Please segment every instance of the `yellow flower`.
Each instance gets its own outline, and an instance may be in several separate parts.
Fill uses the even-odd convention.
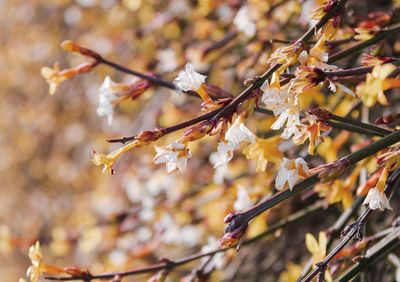
[[[282,138],[279,136],[275,136],[267,139],[263,139],[257,138],[256,139],[255,143],[251,144],[242,151],[246,156],[247,159],[255,159],[257,162],[257,172],[261,171],[265,171],[269,160],[275,164],[280,164],[284,155],[278,148],[278,143]]]
[[[42,254],[39,241],[37,241],[35,245],[31,246],[29,250],[29,258],[31,259],[32,265],[28,268],[27,272],[27,276],[31,279],[32,282],[36,282],[40,275],[44,273],[53,274],[65,273],[66,272],[62,269],[56,266],[50,265],[45,264],[41,262],[42,256]]]
[[[326,255],[327,238],[325,232],[319,232],[319,237],[317,242],[316,238],[312,235],[313,234],[307,233],[305,237],[306,242],[306,246],[308,250],[312,255],[312,262],[313,266],[324,259]],[[325,275],[326,280],[329,281],[333,281],[328,269],[327,268]]]
[[[283,65],[279,68],[278,72],[280,73],[283,72],[286,68],[296,63],[300,53],[303,49],[303,47],[301,43],[295,43],[285,47],[281,47],[275,50],[268,62],[271,66],[277,63]]]
[[[361,167],[359,165],[351,174],[351,175],[344,180],[339,179],[334,181],[333,183],[327,184],[319,184],[314,187],[315,191],[318,192],[321,197],[325,197],[329,204],[333,204],[339,202],[341,202],[344,210],[350,208],[353,202],[353,196],[351,190],[350,190],[354,185],[359,175]]]
[[[41,74],[46,80],[49,85],[49,92],[52,96],[56,91],[57,88],[60,83],[78,74],[88,72],[100,62],[93,60],[89,61],[85,62],[78,66],[74,68],[67,69],[60,71],[58,62],[54,62],[53,68],[47,67],[43,67],[41,70]]]
[[[114,174],[114,170],[112,168],[117,159],[123,154],[129,150],[137,146],[138,145],[136,141],[134,141],[120,148],[119,148],[107,155],[103,154],[100,154],[95,151],[92,152],[92,157],[91,161],[97,166],[101,166],[102,165],[104,166],[102,172],[104,174]]]
[[[316,120],[315,116],[310,115],[306,114],[310,123],[310,125],[308,126],[304,126],[302,130],[292,138],[293,142],[297,145],[303,144],[307,138],[310,140],[308,152],[311,156],[312,155],[314,154],[315,146],[315,142],[319,139],[323,141],[324,140],[320,134],[321,130],[324,131],[328,130],[331,128],[328,124],[321,122],[316,122]]]
[[[376,65],[373,69],[371,73],[367,74],[366,81],[362,83],[357,86],[356,91],[357,95],[361,98],[364,104],[369,107],[374,105],[377,101],[383,105],[390,105],[385,96],[383,91],[396,87],[400,87],[400,79],[392,78],[387,78],[396,68],[396,66],[392,64],[384,64],[382,65]]]
[[[122,147],[115,150],[107,155],[103,154],[100,154],[95,151],[92,152],[92,157],[91,161],[97,166],[104,165],[102,172],[105,174],[114,174],[112,167],[118,158],[123,154],[133,148],[141,146],[150,144],[151,142],[155,141],[160,138],[163,134],[161,130],[157,129],[149,132],[149,130],[143,131],[137,136],[135,137],[134,141]]]
[[[302,270],[301,266],[297,264],[290,262],[286,264],[286,271],[282,272],[279,277],[279,281],[282,282],[293,282],[297,281],[301,274]]]

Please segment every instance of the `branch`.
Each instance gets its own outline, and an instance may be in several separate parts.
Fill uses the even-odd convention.
[[[69,277],[45,277],[47,280],[64,281],[81,280],[90,281],[94,279],[108,279],[112,278],[116,276],[122,277],[135,275],[145,273],[150,273],[158,271],[164,269],[172,269],[179,266],[204,257],[212,256],[220,252],[224,252],[232,248],[235,248],[235,245],[230,247],[222,248],[218,249],[205,253],[196,254],[183,258],[173,261],[168,260],[168,261],[143,268],[128,271],[124,272],[116,272],[108,273],[97,275],[93,275]],[[281,220],[276,223],[271,225],[267,230],[262,233],[243,242],[243,245],[247,245],[257,241],[262,238],[270,234],[273,234],[275,231],[301,219],[323,208],[323,203],[320,201],[309,206],[301,210],[290,215],[286,218]]]
[[[363,231],[364,225],[366,221],[369,216],[373,211],[369,206],[359,218],[357,221],[347,226],[342,232],[345,237],[341,241],[325,258],[322,262],[317,263],[315,268],[301,281],[304,282],[308,282],[320,272],[324,271],[329,263],[344,247],[355,235],[357,240],[361,240],[363,235]],[[385,189],[385,193],[389,193],[393,194],[394,190],[393,187],[400,175],[400,168],[397,168],[388,178],[386,182]]]
[[[227,232],[234,230],[243,224],[247,224],[250,220],[283,201],[293,195],[304,190],[320,181],[318,174],[315,174],[297,183],[292,190],[287,189],[276,194],[248,210],[240,213],[235,213],[231,220],[226,228]],[[361,149],[333,163],[334,164],[346,164],[346,168],[356,163],[367,157],[376,153],[400,141],[400,130],[390,134],[373,143],[368,145]]]
[[[354,53],[358,52],[367,47],[375,44],[393,35],[398,32],[400,32],[400,25],[398,24],[386,28],[381,32],[379,33],[372,38],[368,40],[361,42],[358,44],[352,47],[338,52],[329,57],[327,64],[337,61],[350,55]]]

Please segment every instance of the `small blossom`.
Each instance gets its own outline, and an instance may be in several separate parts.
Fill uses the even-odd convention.
[[[326,255],[326,251],[328,240],[325,232],[319,232],[319,236],[318,241],[316,239],[312,234],[308,233],[305,235],[306,246],[308,250],[312,255],[312,262],[313,266],[324,259]],[[329,281],[333,281],[328,269],[327,268],[325,275],[326,280]]]
[[[379,190],[379,189],[375,187],[371,189],[370,189],[363,203],[363,204],[367,205],[367,203],[372,210],[379,209],[382,211],[386,208],[390,210],[392,210],[389,201],[384,192]]]
[[[178,170],[183,173],[186,169],[187,165],[187,161],[191,156],[189,151],[184,144],[173,142],[172,144],[166,147],[161,147],[155,146],[157,154],[154,159],[155,164],[166,163],[167,172],[170,173],[174,171]]]
[[[279,118],[271,125],[271,129],[275,130],[279,130],[285,123],[286,121],[286,127],[283,132],[281,136],[284,139],[289,139],[293,134],[297,134],[299,133],[299,129],[298,127],[303,125],[300,122],[300,107],[296,101],[296,104],[287,104],[275,112],[274,111],[274,115],[279,114]]]
[[[206,76],[200,74],[195,71],[192,65],[193,64],[187,63],[185,67],[185,71],[181,71],[178,75],[178,76],[175,80],[178,87],[184,91],[192,90],[197,91],[204,82],[205,82]]]
[[[343,92],[348,94],[354,97],[356,97],[356,95],[352,90],[338,82],[334,82],[330,80],[328,80],[329,84],[328,88],[334,93],[335,93],[337,88],[341,89]]]
[[[303,45],[300,41],[300,43],[295,43],[285,47],[281,47],[275,50],[268,62],[271,65],[276,64],[280,64],[282,65],[279,69],[280,72],[282,72],[288,67],[295,64],[298,60],[298,58],[303,49]]]
[[[218,147],[217,149],[219,156],[219,158],[214,167],[215,168],[219,167],[229,162],[233,157],[233,151],[239,148],[241,143],[245,140],[250,140],[253,144],[255,141],[255,135],[244,125],[243,120],[241,116],[239,116],[227,131],[225,135],[225,140],[218,143]]]
[[[286,265],[286,271],[282,272],[279,276],[279,281],[282,282],[295,282],[300,277],[302,272],[302,268],[300,265],[290,262],[289,261]]]
[[[78,66],[74,68],[67,69],[60,71],[58,62],[54,62],[53,68],[47,67],[43,67],[41,70],[41,74],[46,80],[49,85],[49,91],[50,95],[55,94],[57,88],[60,83],[78,74],[85,73],[91,71],[97,64],[98,66],[98,61],[94,60],[89,61],[85,62]]]
[[[247,159],[255,159],[257,162],[257,172],[266,170],[267,165],[269,161],[275,164],[280,164],[283,157],[283,153],[279,150],[278,146],[278,142],[281,140],[281,136],[275,136],[267,139],[263,139],[257,138],[255,142],[244,149],[243,152],[246,156]]]
[[[99,90],[100,91],[99,96],[99,105],[96,111],[99,116],[107,116],[108,120],[108,124],[111,125],[112,123],[114,110],[113,105],[112,103],[118,99],[118,98],[114,93],[111,88],[117,84],[111,80],[109,76],[107,76],[101,86]]]
[[[254,22],[250,16],[250,12],[247,6],[244,6],[239,9],[233,21],[236,26],[237,26],[238,30],[242,32],[248,37],[253,37],[257,31],[257,27],[255,22]]]
[[[293,142],[297,145],[303,144],[307,138],[308,138],[310,142],[309,145],[308,154],[313,155],[315,148],[315,144],[317,140],[324,140],[321,135],[321,131],[325,131],[331,129],[331,126],[323,122],[317,122],[315,116],[306,113],[308,119],[310,123],[310,125],[308,126],[304,126],[302,130],[297,134],[293,137]]]
[[[58,267],[52,265],[48,265],[41,262],[42,258],[42,254],[39,241],[38,240],[35,244],[30,247],[29,252],[29,257],[31,260],[32,264],[27,270],[27,276],[30,278],[32,282],[36,282],[39,277],[40,276],[44,273],[53,274],[65,273],[66,272],[62,269]]]
[[[309,169],[306,162],[302,158],[298,158],[295,160],[291,160],[284,158],[277,176],[275,182],[275,186],[277,190],[281,190],[285,187],[286,181],[288,184],[291,191],[295,184],[299,179],[307,177],[309,173]]]
[[[372,72],[367,74],[366,81],[360,84],[356,87],[356,91],[357,95],[361,98],[364,104],[369,107],[373,106],[377,101],[383,105],[388,105],[389,103],[384,95],[384,91],[395,87],[400,87],[400,79],[392,78],[386,78],[397,68],[392,64],[384,64],[382,65],[377,65],[373,68]]]

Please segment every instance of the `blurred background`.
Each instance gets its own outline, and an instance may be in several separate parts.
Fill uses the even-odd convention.
[[[100,174],[101,170],[90,162],[92,150],[106,154],[121,145],[107,143],[106,139],[135,135],[145,129],[172,125],[200,114],[200,100],[160,88],[150,89],[137,100],[124,102],[116,109],[112,126],[108,125],[107,118],[97,116],[98,90],[107,74],[116,82],[131,83],[135,78],[101,65],[89,73],[77,76],[62,83],[54,96],[49,96],[48,85],[40,73],[41,68],[59,61],[61,69],[73,67],[86,60],[80,56],[62,51],[60,42],[68,39],[96,51],[106,58],[138,71],[160,73],[166,80],[173,80],[186,62],[191,62],[197,71],[209,75],[208,82],[236,94],[242,89],[242,79],[262,72],[273,46],[262,40],[273,38],[296,38],[308,26],[300,1],[287,1],[265,17],[271,6],[281,1],[249,1],[261,32],[255,41],[241,34],[223,48],[204,56],[204,49],[234,30],[232,20],[243,1],[79,0],[30,1],[0,0],[0,35],[1,41],[0,64],[0,194],[0,281],[13,281],[26,276],[26,269],[31,263],[27,254],[30,246],[39,239],[43,252],[43,262],[61,267],[72,266],[90,270],[93,274],[132,269],[156,263],[163,257],[173,259],[199,252],[204,245],[216,246],[216,241],[223,233],[223,218],[233,207],[239,187],[248,187],[249,199],[254,202],[270,194],[275,168],[254,174],[256,164],[240,154],[229,165],[229,171],[221,171],[216,179],[209,156],[216,151],[217,137],[207,137],[191,145],[192,158],[185,174],[167,174],[164,165],[153,165],[154,149],[152,145],[129,152],[116,162],[114,176]],[[304,242],[304,233],[327,228],[340,213],[337,209],[327,214],[313,215],[312,222],[318,222],[318,226],[293,225],[283,234],[278,232],[272,246],[268,240],[254,248],[244,248],[237,256],[228,251],[211,276],[213,280],[241,278],[242,272],[266,279],[274,279],[285,267],[286,261],[296,257],[296,248]],[[296,198],[288,201],[285,208],[265,214],[256,219],[249,231],[249,238],[266,230],[266,220],[280,218],[299,208],[300,203]],[[256,119],[248,122],[248,127],[269,136],[267,129],[274,119],[255,114]],[[190,274],[199,264],[194,262],[171,273],[172,281]],[[161,139],[156,145],[167,145],[180,137],[182,131]],[[312,97],[322,104],[327,98],[317,90]],[[126,280],[147,279],[149,274]],[[296,234],[288,239],[285,234]]]

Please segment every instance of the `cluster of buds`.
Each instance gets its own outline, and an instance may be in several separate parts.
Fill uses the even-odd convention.
[[[343,158],[339,160],[331,163],[321,165],[310,170],[310,173],[313,174],[318,172],[318,176],[321,180],[322,183],[328,183],[334,180],[342,174],[345,169],[351,165],[351,163],[347,158]]]
[[[309,109],[308,113],[317,117],[319,121],[325,122],[333,118],[334,116],[331,112],[325,109],[318,108],[314,108],[310,110]]]
[[[361,60],[362,65],[367,66],[372,66],[388,63],[395,61],[393,59],[389,57],[385,57],[375,56],[368,54],[363,54],[363,58]]]
[[[380,124],[390,124],[396,121],[396,120],[400,118],[400,113],[392,113],[385,116],[380,117],[375,120],[375,124],[379,125]]]
[[[248,228],[248,222],[241,213],[230,213],[225,217],[224,222],[228,224],[224,231],[225,233],[223,237],[219,241],[219,245],[222,249],[222,247],[229,247],[237,244],[236,250],[238,251],[241,243],[246,232]]]

